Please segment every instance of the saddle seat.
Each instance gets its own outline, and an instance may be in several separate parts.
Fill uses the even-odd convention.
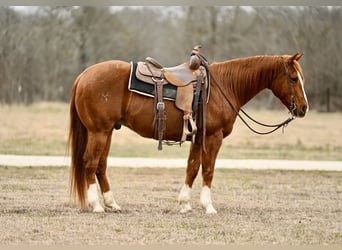
[[[191,70],[189,67],[189,63],[187,62],[173,67],[164,68],[164,74],[166,79],[173,84],[179,87],[183,87],[192,82],[197,82],[198,75],[200,74],[200,70]]]
[[[138,62],[137,71],[150,79],[146,79],[149,83],[154,84],[153,80],[151,80],[152,77],[156,77],[160,79],[166,78],[167,82],[175,86],[180,87],[184,87],[188,85],[193,82],[197,82],[198,76],[206,73],[203,66],[202,66],[195,70],[191,70],[188,62],[183,63],[179,65],[171,67],[164,67],[155,59],[150,57],[146,57],[145,62]],[[146,65],[149,63],[150,67]]]

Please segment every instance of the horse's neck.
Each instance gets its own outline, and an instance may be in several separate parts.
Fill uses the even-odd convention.
[[[250,58],[238,59],[212,65],[212,72],[217,76],[218,84],[223,85],[226,92],[232,92],[226,94],[233,94],[237,99],[237,105],[239,105],[238,109],[239,108],[244,105],[260,92],[271,85],[272,81],[273,81],[274,71],[270,66],[270,63],[265,63],[265,61],[269,59],[266,57],[252,57]]]

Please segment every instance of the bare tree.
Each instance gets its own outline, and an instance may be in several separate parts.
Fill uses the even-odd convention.
[[[68,101],[72,84],[77,75],[88,66],[104,60],[117,59],[128,61],[144,60],[147,56],[155,57],[165,65],[173,65],[188,60],[189,54],[194,45],[201,44],[203,52],[210,62],[226,60],[232,58],[265,54],[290,54],[301,51],[306,55],[301,62],[306,78],[306,87],[311,107],[324,110],[328,107],[332,110],[342,110],[342,86],[341,82],[342,72],[340,65],[342,50],[341,46],[342,34],[340,27],[342,20],[342,7],[336,7],[231,7],[227,6],[141,7],[126,7],[114,11],[109,7],[84,7],[41,7],[33,9],[28,13],[21,13],[10,7],[0,7],[0,102],[10,103],[17,102],[28,103],[44,100],[57,100]],[[263,106],[268,105],[273,106],[274,100],[262,95],[259,99]],[[328,90],[331,95],[327,97]]]

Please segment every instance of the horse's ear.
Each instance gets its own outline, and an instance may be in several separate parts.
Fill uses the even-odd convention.
[[[294,54],[291,58],[292,61],[299,61],[299,59],[305,54],[301,53],[298,53]]]

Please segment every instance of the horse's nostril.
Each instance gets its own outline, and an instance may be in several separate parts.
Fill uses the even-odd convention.
[[[302,108],[302,113],[306,113],[307,109],[307,106],[305,104]]]

